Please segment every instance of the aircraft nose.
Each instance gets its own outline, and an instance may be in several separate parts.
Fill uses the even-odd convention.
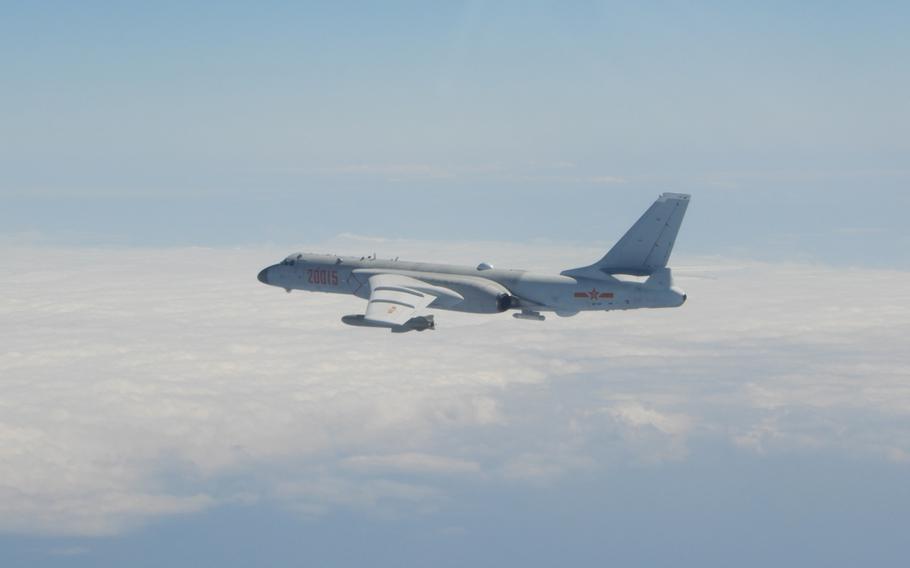
[[[259,281],[265,284],[269,284],[268,277],[268,272],[269,268],[265,268],[258,273],[257,278]]]

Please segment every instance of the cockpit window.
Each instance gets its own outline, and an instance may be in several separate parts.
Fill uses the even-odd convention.
[[[293,265],[297,262],[302,260],[302,254],[298,253],[290,255],[284,259],[281,263],[283,265]]]

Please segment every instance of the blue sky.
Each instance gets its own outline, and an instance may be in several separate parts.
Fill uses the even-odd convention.
[[[0,418],[0,562],[3,566],[282,565],[600,565],[611,560],[630,565],[899,565],[908,553],[901,529],[909,522],[910,411],[903,340],[910,332],[908,190],[910,182],[910,46],[906,2],[402,3],[2,2],[0,11],[0,317]],[[402,339],[344,329],[338,317],[363,309],[357,299],[277,294],[254,281],[258,269],[297,248],[557,270],[594,260],[664,190],[694,194],[673,258],[690,299],[683,309],[547,321],[544,326],[442,313],[439,331]]]
[[[627,219],[662,190],[693,192],[698,202],[687,237],[695,252],[738,251],[860,264],[908,266],[905,223],[910,85],[904,64],[910,43],[902,27],[908,13],[904,3],[577,3],[567,6],[556,3],[357,3],[222,3],[86,3],[6,3],[0,44],[5,86],[0,95],[4,127],[0,157],[3,234],[56,242],[138,244],[226,244],[308,242],[348,232],[409,238],[453,238],[468,230],[480,239],[610,242]],[[372,214],[393,201],[396,214]]]

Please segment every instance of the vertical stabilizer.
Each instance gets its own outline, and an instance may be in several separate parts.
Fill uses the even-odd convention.
[[[648,275],[659,269],[666,267],[690,199],[689,194],[663,193],[639,219],[607,253],[601,260],[587,267],[565,271],[563,274],[571,276],[597,272],[609,274],[613,273],[639,275]]]

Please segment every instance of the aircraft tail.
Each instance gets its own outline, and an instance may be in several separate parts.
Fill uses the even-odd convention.
[[[639,219],[607,253],[603,258],[589,266],[565,271],[561,274],[569,276],[615,274],[625,274],[645,276],[666,267],[690,199],[690,195],[674,193],[663,193]]]

